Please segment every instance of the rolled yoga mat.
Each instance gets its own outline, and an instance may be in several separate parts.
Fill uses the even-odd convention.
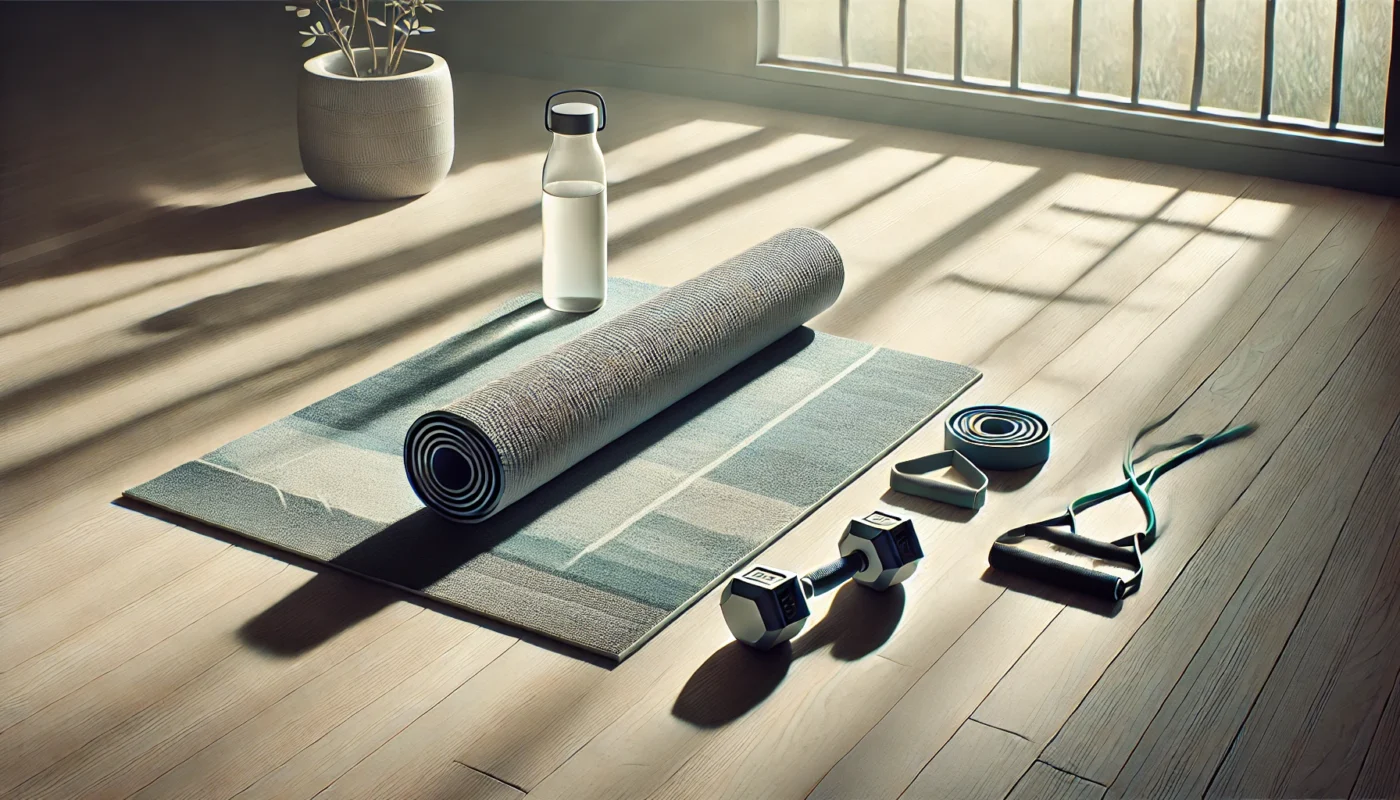
[[[575,464],[816,316],[836,301],[845,279],[840,253],[824,235],[809,229],[790,229],[608,321],[490,383],[416,420],[407,433],[403,455],[410,483],[424,504],[446,517],[461,522],[480,522],[520,499]]]
[[[715,301],[696,310],[753,337],[719,360],[734,360],[770,334],[778,338],[507,506],[501,490],[494,515],[467,527],[425,507],[405,478],[405,433],[420,418],[518,373],[525,365],[551,363],[586,337],[601,344],[604,367],[641,356],[674,365],[713,332],[691,332],[683,341],[673,320],[649,349],[610,347],[613,339],[592,334],[646,306],[675,309],[660,286],[613,277],[604,308],[587,315],[565,314],[547,308],[537,294],[519,297],[441,343],[125,492],[132,498],[371,580],[390,585],[616,659],[625,658],[707,592],[859,475],[978,379],[976,369],[798,327],[782,335],[789,322],[761,328],[735,325],[756,307],[753,286],[734,282]],[[324,590],[339,577],[322,573],[251,621],[239,635],[260,649],[282,652],[289,647],[285,630],[296,630],[296,647],[308,647],[358,618],[350,608],[340,624]],[[764,246],[725,266],[763,266],[754,279],[805,275],[791,250]],[[646,409],[624,408],[636,420],[704,376],[683,374],[665,397],[639,397]],[[808,267],[827,245],[813,233],[796,233],[785,241],[806,242]],[[307,606],[329,616],[323,626],[304,627]],[[797,304],[774,309],[794,320],[812,314]],[[581,452],[542,461],[537,478]],[[539,426],[550,417],[522,413],[524,423]],[[771,259],[765,266],[749,260],[761,252]],[[780,291],[806,296],[797,283]]]

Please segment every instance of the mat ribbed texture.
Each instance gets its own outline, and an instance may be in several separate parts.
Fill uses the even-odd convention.
[[[404,476],[404,434],[417,418],[469,394],[657,298],[662,287],[612,278],[605,307],[587,316],[553,312],[535,295],[516,299],[471,328],[415,356],[128,491],[130,497],[329,565],[621,660],[699,598],[895,446],[979,377],[971,368],[797,328],[646,420],[487,520],[465,526],[424,507]],[[261,649],[282,653],[293,618],[300,648],[340,629],[317,578],[250,621],[239,635]],[[314,606],[327,623],[306,631],[304,604]],[[871,508],[879,506],[878,491],[867,499]]]
[[[840,293],[845,276],[839,252],[825,236],[809,229],[792,228],[586,333],[415,423],[406,437],[405,462],[411,483],[427,506],[455,520],[479,521],[510,505],[579,461],[796,328],[831,305]]]

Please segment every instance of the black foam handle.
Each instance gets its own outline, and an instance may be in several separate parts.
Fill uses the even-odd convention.
[[[869,564],[865,555],[862,551],[856,551],[849,555],[809,572],[804,578],[812,586],[812,595],[820,595],[839,586],[864,569]]]
[[[995,541],[989,554],[989,565],[995,568],[1112,602],[1120,600],[1135,591],[1140,582],[1141,569],[1137,554],[1134,550],[1074,534],[1057,531],[1047,526],[1038,524],[1024,526],[1005,533]],[[1026,538],[1042,539],[1069,550],[1103,560],[1122,564],[1136,570],[1132,578],[1127,579],[1029,551],[1017,545]]]

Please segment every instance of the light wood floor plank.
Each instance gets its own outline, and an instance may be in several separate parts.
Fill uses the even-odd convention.
[[[1400,485],[1400,447],[1383,444],[1302,616],[1209,789],[1208,797],[1280,796],[1343,797],[1350,792],[1369,748],[1390,687],[1400,672],[1400,499],[1393,490]]]
[[[1008,797],[1008,800],[1100,800],[1104,795],[1105,787],[1074,775],[1069,774],[1041,762],[1035,762],[1018,783]]]
[[[1146,340],[1131,339],[1121,344],[1143,341],[1132,356],[1065,417],[1054,424],[1061,449],[1036,481],[1051,481],[1037,493],[1044,498],[1030,508],[983,509],[975,523],[999,532],[1033,515],[1054,513],[1055,503],[1117,480],[1113,467],[1124,440],[1152,414],[1160,393],[1200,357],[1201,349],[1193,345],[1229,307],[1249,316],[1260,316],[1273,298],[1268,293],[1253,297],[1254,308],[1231,303],[1244,284],[1231,282],[1247,281],[1251,273],[1215,273],[1210,282],[1158,328],[1138,331]],[[920,702],[901,702],[890,715],[825,776],[816,796],[843,797],[854,791],[867,791],[872,796],[891,797],[900,793],[953,734],[957,726],[909,724],[918,719]],[[1178,421],[1172,433],[1223,424],[1247,400],[1247,393],[1223,398],[1229,407],[1214,414],[1219,420],[1188,418]],[[1038,409],[1062,390],[1061,385],[1046,381],[1042,396],[1035,382],[1011,399],[1021,405]],[[959,568],[976,577],[985,569],[986,539],[961,554],[967,563]],[[1127,526],[1140,524],[1135,506],[1117,504],[1115,521],[1103,532],[1116,534]],[[1019,605],[1023,596],[990,584],[986,603]],[[1271,259],[1268,266],[1291,273],[1304,257]],[[1022,655],[1019,651],[1000,665],[981,663],[978,669],[1004,673]],[[900,659],[899,640],[883,652]],[[1088,524],[1097,525],[1105,512],[1095,512]],[[1197,476],[1198,486],[1211,483],[1207,474]],[[1028,647],[1040,632],[1033,631],[1023,643]],[[963,624],[977,626],[981,622],[973,615]]]
[[[0,676],[0,732],[11,728],[54,703],[137,658],[160,658],[160,651],[154,649],[224,605],[235,600],[284,570],[285,565],[254,552],[230,548],[220,556]]]
[[[110,504],[89,514],[87,519],[65,527],[51,526],[36,526],[24,532],[6,531],[0,538],[0,615],[4,615],[44,594],[90,573],[120,553],[148,542],[169,528],[170,524]]]
[[[1269,518],[1282,519],[1226,608],[1110,788],[1113,796],[1199,796],[1205,789],[1274,665],[1313,590],[1355,498],[1381,446],[1373,431],[1393,424],[1400,413],[1400,334],[1400,294],[1396,292],[1277,456],[1277,464],[1326,464],[1328,469],[1300,482],[1295,476],[1309,476],[1295,469],[1266,471],[1237,506],[1236,519],[1244,518],[1258,504],[1269,506],[1262,518],[1241,524],[1237,531],[1274,528]],[[1400,448],[1400,435],[1389,446]],[[1278,483],[1292,484],[1277,492]]]
[[[316,580],[319,585],[314,595],[292,606],[266,605],[261,611],[281,609],[278,619],[266,622],[267,643],[237,647],[202,672],[144,708],[86,742],[62,759],[19,786],[13,794],[23,798],[128,797],[212,742],[423,611],[420,606],[386,598],[386,590],[340,574],[311,575],[292,567],[286,571],[303,579],[297,590]],[[330,628],[334,635],[303,652],[276,652],[283,642],[299,644],[309,632]],[[344,614],[358,622],[344,631],[334,632]],[[241,637],[225,632],[225,637],[237,643]]]
[[[1400,540],[1400,505],[1392,489],[1400,483],[1400,447],[1383,446],[1301,618],[1211,785],[1209,797],[1275,796],[1346,797],[1354,784],[1400,664]]]
[[[1299,458],[1310,460],[1321,445],[1295,444],[1275,454],[1271,469],[1284,481],[1267,497],[1259,500],[1249,516],[1236,505],[1157,608],[1092,689],[1075,710],[1041,758],[1064,769],[1105,783],[1112,781],[1131,749],[1201,641],[1268,535],[1277,525],[1287,505],[1310,476],[1289,468]],[[1394,216],[1384,235],[1329,298],[1327,304],[1252,397],[1238,418],[1258,420],[1262,426],[1250,440],[1277,439],[1289,433],[1319,390],[1377,314],[1382,296],[1397,280],[1387,254],[1395,244]],[[1219,472],[1227,480],[1253,477],[1264,463],[1252,446],[1240,446],[1220,455],[1232,461]],[[1193,519],[1201,508],[1200,496],[1193,493],[1176,514],[1186,522],[1180,529],[1193,532],[1211,523]],[[1257,339],[1262,343],[1274,338],[1273,328],[1259,327]],[[1222,384],[1237,374],[1236,368],[1221,367]],[[1254,345],[1238,351],[1244,358],[1257,359]],[[1167,502],[1178,495],[1172,486],[1163,485]],[[1080,700],[1072,694],[1060,701],[1065,707]],[[1047,716],[1047,726],[1053,736],[1054,718]]]
[[[1387,800],[1400,794],[1400,678],[1397,678],[1388,698],[1379,724],[1350,797],[1356,800]]]
[[[241,625],[306,581],[307,573],[280,565],[276,574],[134,658],[102,674],[0,734],[0,792],[7,791],[47,769],[189,683],[241,647],[236,632]]]
[[[1380,221],[1384,205],[1360,204],[1332,232],[1276,296],[1261,295],[1269,300],[1268,310],[1219,368],[1195,401],[1186,403],[1172,431],[1223,429],[1238,413],[1241,421],[1256,421],[1262,429],[1253,437],[1211,457],[1210,472],[1193,487],[1183,486],[1181,474],[1163,483],[1159,497],[1170,527],[1151,554],[1152,569],[1139,593],[1110,622],[1089,611],[1068,609],[977,711],[978,720],[1014,731],[1040,742],[1048,741],[1164,594],[1217,521],[1241,493],[1321,389],[1330,370],[1361,333],[1378,304],[1372,301],[1368,314],[1353,322],[1356,304],[1365,309],[1374,282],[1382,273],[1384,258],[1371,258],[1359,271],[1351,269],[1365,248],[1350,236],[1359,227],[1368,239]],[[1274,369],[1306,329],[1314,335],[1294,353],[1296,365],[1275,376]],[[1138,511],[1129,506],[1124,524],[1137,525]],[[1331,300],[1320,325],[1313,318]],[[1334,298],[1337,287],[1349,278],[1346,291]],[[1298,372],[1300,380],[1287,383],[1282,377]],[[1324,343],[1319,351],[1309,348],[1314,339]],[[1057,662],[1059,668],[1046,672],[1049,660]],[[1252,400],[1256,396],[1269,399],[1267,405]]]
[[[1003,800],[1035,761],[1039,746],[1019,735],[993,728],[969,718],[941,749],[900,797],[900,800],[937,800],[941,798],[964,798],[968,800]]]
[[[403,681],[237,795],[240,800],[302,800],[316,795],[441,701],[455,689],[502,654],[512,641],[509,637],[488,635],[483,629],[474,633],[428,666]]]
[[[478,636],[495,641],[506,637],[448,615],[419,612],[396,628],[308,682],[165,773],[131,796],[145,800],[160,798],[222,798],[232,796],[282,764],[445,654],[466,638]]]
[[[118,554],[92,574],[71,581],[0,618],[0,638],[6,642],[0,654],[0,672],[6,672],[57,643],[114,613],[214,558],[230,546],[224,542],[166,526],[156,538]],[[92,591],[94,585],[103,587],[101,592]]]

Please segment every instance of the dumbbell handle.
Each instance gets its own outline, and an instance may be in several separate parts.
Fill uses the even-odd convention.
[[[803,585],[810,588],[808,597],[822,594],[836,588],[866,568],[869,564],[866,555],[859,550],[810,572],[803,576]]]

